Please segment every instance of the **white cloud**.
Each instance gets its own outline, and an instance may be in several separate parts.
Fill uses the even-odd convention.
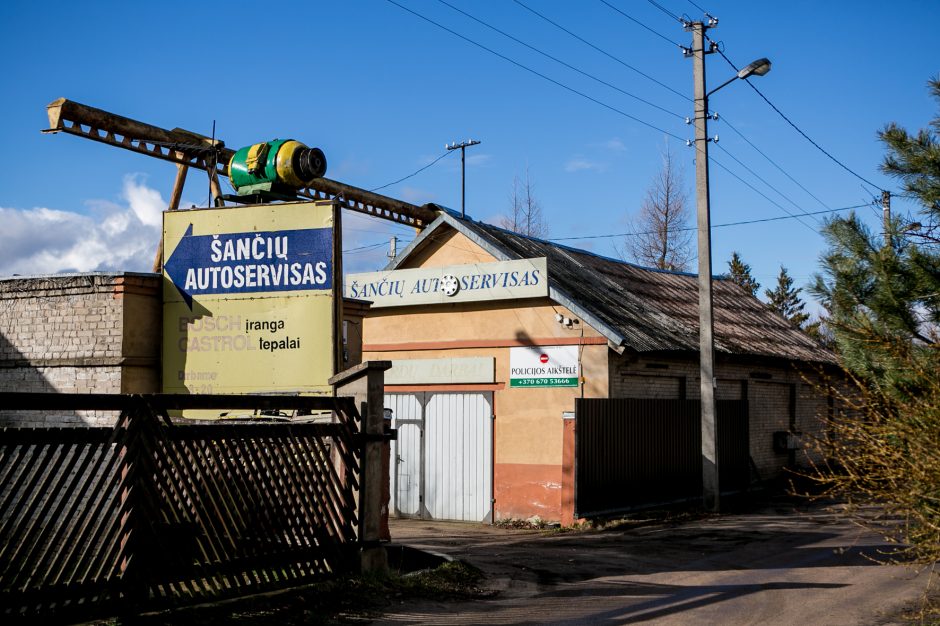
[[[620,152],[626,151],[626,147],[624,143],[618,138],[613,138],[603,143],[604,147],[611,151]]]
[[[466,166],[480,166],[488,164],[492,158],[492,155],[488,154],[468,154],[466,157]]]
[[[566,172],[570,172],[587,171],[591,170],[599,172],[604,172],[607,168],[607,164],[600,162],[592,161],[580,156],[576,156],[566,161],[564,168]]]
[[[157,190],[147,187],[141,180],[141,176],[130,175],[124,177],[124,185],[123,196],[128,202],[131,209],[143,225],[160,228],[162,225],[162,213],[168,205]]]
[[[401,199],[409,203],[419,205],[434,201],[436,199],[436,195],[432,192],[418,188],[404,186],[399,193]]]
[[[0,222],[5,226],[0,232],[0,276],[46,274],[71,271],[150,271],[160,236],[161,214],[166,204],[159,192],[147,186],[139,175],[125,176],[122,194],[123,204],[101,201],[88,202],[92,215],[46,208],[21,209],[0,207]]]

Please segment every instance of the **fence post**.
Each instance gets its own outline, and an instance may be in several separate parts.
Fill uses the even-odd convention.
[[[380,544],[383,501],[383,454],[388,454],[384,439],[384,372],[392,367],[391,361],[367,361],[334,376],[330,381],[336,396],[352,396],[360,409],[363,424],[362,432],[365,437],[361,465],[359,502],[360,514],[359,526],[360,556],[360,568],[362,572],[386,572],[388,568],[387,554],[384,545]]]
[[[146,576],[148,564],[144,562],[148,539],[144,536],[147,525],[145,509],[145,483],[147,479],[145,458],[148,448],[145,441],[148,429],[146,409],[137,398],[120,415],[116,428],[122,430],[118,437],[122,457],[120,467],[121,493],[120,517],[121,535],[120,566],[125,599],[124,616],[131,618],[141,611],[150,597]]]

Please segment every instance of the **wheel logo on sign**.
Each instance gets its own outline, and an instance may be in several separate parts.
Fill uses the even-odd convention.
[[[459,281],[454,275],[444,275],[441,280],[441,289],[444,294],[449,297],[454,296],[459,290]]]

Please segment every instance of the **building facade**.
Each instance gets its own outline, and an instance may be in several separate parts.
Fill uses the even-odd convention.
[[[698,399],[699,393],[697,286],[695,275],[650,270],[444,213],[383,272],[347,277],[346,294],[374,301],[363,327],[363,359],[390,359],[394,363],[386,378],[386,402],[400,435],[393,451],[392,508],[398,515],[476,521],[526,518],[571,522],[574,514],[573,445],[576,398],[633,398]],[[717,398],[748,400],[750,455],[759,477],[768,480],[801,459],[792,451],[774,447],[774,432],[818,432],[830,401],[817,373],[834,364],[833,355],[728,280],[715,280]],[[512,270],[519,261],[545,266],[545,292],[516,295],[502,287],[512,282]]]

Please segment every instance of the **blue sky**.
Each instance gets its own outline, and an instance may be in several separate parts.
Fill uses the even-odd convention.
[[[209,134],[215,119],[218,135],[232,149],[267,139],[291,137],[325,150],[329,164],[328,177],[369,190],[408,175],[444,153],[444,143],[472,138],[483,142],[467,151],[468,215],[491,222],[507,211],[512,178],[528,171],[554,238],[589,237],[565,242],[613,257],[623,238],[598,236],[625,233],[659,166],[665,142],[683,167],[692,202],[693,151],[664,133],[690,138],[693,130],[680,119],[691,114],[692,65],[676,47],[691,40],[679,23],[648,1],[607,0],[636,22],[596,0],[523,2],[619,60],[610,59],[511,1],[446,0],[461,10],[616,87],[612,89],[564,67],[435,0],[395,0],[401,5],[623,114],[567,90],[383,0],[260,4],[243,2],[13,2],[0,5],[0,50],[8,61],[0,88],[0,183],[0,275],[103,269],[148,271],[156,246],[160,211],[169,195],[176,169],[170,164],[69,136],[44,136],[46,103],[64,97],[150,123]],[[881,188],[899,189],[877,170],[884,152],[875,133],[890,120],[912,129],[923,128],[936,112],[925,82],[940,71],[935,54],[940,3],[930,1],[757,3],[740,1],[667,0],[658,3],[673,13],[701,19],[700,6],[720,19],[710,35],[738,67],[766,55],[774,70],[753,82],[794,124],[868,183],[841,168],[804,139],[741,80],[714,94],[709,105],[723,119],[709,128],[721,138],[711,155],[748,184],[712,164],[712,224],[763,219],[869,203]],[[733,249],[739,252],[763,285],[771,286],[782,263],[801,286],[816,272],[823,245],[818,218],[807,217],[721,228],[712,232],[715,273],[723,272]],[[347,217],[344,226],[345,267],[357,272],[380,268],[392,234],[406,244],[414,230],[373,218]],[[381,192],[419,204],[430,201],[460,209],[459,155],[454,153],[420,174]],[[206,203],[206,177],[191,172],[183,197],[185,206]],[[732,75],[733,69],[717,54],[708,57],[708,83],[713,87]],[[881,211],[867,205],[858,212],[877,228]],[[630,65],[667,86],[649,80],[624,65]],[[914,208],[895,198],[897,212]],[[776,163],[755,151],[732,127]],[[669,112],[624,95],[623,90]]]

